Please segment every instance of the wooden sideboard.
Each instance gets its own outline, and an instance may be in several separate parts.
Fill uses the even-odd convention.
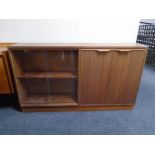
[[[11,73],[9,64],[8,53],[7,53],[8,51],[7,46],[14,44],[12,43],[0,43],[0,94],[13,94],[14,92],[14,88],[13,86]]]
[[[115,110],[132,109],[135,105],[137,93],[147,52],[147,48],[144,46],[136,44],[16,44],[9,47],[9,54],[13,70],[17,90],[20,106],[23,111],[69,111],[92,110]]]

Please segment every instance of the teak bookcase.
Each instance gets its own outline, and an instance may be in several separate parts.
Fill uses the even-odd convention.
[[[128,109],[132,109],[135,103],[138,88],[147,52],[147,48],[143,46],[135,44],[17,44],[9,47],[9,54],[14,74],[15,82],[21,108],[24,111],[61,111],[98,110],[105,110]]]

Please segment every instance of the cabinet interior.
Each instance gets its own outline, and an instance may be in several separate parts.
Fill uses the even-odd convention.
[[[77,99],[78,69],[78,50],[38,50],[40,51],[34,50],[30,50],[26,51],[22,50],[11,51],[12,60],[14,64],[14,71],[16,76],[17,84],[18,88],[20,92],[20,99],[24,105],[28,104],[29,105],[39,104],[43,105],[58,106],[72,106],[77,105]]]

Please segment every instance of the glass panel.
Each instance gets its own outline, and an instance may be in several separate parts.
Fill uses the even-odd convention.
[[[47,86],[48,88],[47,81],[46,79],[20,79],[20,82],[25,92],[25,97],[24,97],[22,102],[25,104],[44,104],[48,103],[48,91]]]
[[[47,54],[47,64],[48,72],[52,74],[53,74],[54,78],[50,79],[48,79],[48,89],[49,103],[62,103],[69,102],[67,103],[75,102],[77,94],[77,52],[73,51],[66,51],[60,50],[62,51],[48,51]]]
[[[72,51],[63,50],[59,51],[49,51],[48,54],[48,59],[49,71],[75,71],[77,70],[77,53],[76,51]]]
[[[15,51],[13,54],[16,66],[16,72],[20,87],[22,90],[24,95],[23,99],[23,103],[26,104],[49,104],[57,105],[59,106],[60,104],[64,105],[68,105],[64,103],[68,103],[69,106],[70,104],[74,102],[75,104],[77,97],[77,67],[78,53],[77,51],[69,50],[53,50],[49,51]]]

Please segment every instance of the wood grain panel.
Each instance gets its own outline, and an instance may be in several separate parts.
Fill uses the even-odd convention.
[[[0,79],[4,80],[7,79],[5,70],[4,66],[3,59],[4,58],[0,57]]]
[[[128,104],[135,103],[136,96],[139,84],[145,58],[146,54],[145,50],[138,51],[129,49],[128,51],[124,49],[116,50],[112,49],[108,50],[109,49],[105,50],[97,50],[101,52],[99,52],[90,50],[90,51],[85,50],[80,52],[80,57],[79,88],[79,103],[82,105],[89,105],[94,104],[92,105],[109,104]]]
[[[49,107],[56,106],[77,106],[76,100],[74,96],[70,95],[29,95],[31,96],[27,96],[23,102],[23,106],[33,107],[34,106],[41,107],[45,106]]]
[[[14,90],[12,76],[10,68],[9,58],[8,57],[8,53],[7,53],[8,51],[7,46],[14,44],[15,43],[8,43],[0,42],[0,93],[3,94],[10,94],[14,92]]]
[[[107,49],[111,49],[109,48],[117,49],[124,48],[129,49],[133,48],[131,49],[145,49],[146,47],[146,46],[138,44],[130,44],[132,43],[127,44],[123,43],[124,44],[120,43],[121,44],[117,43],[25,43],[21,44],[23,43],[20,43],[16,44],[9,46],[10,49],[15,50],[25,50],[23,49],[30,50],[28,49],[32,50],[32,49],[37,51],[38,50],[49,49],[47,50],[56,49],[64,49],[62,50],[67,49],[81,49],[86,48],[93,49],[95,48],[104,49],[102,48]]]
[[[10,89],[8,83],[8,81],[6,80],[1,80],[0,78],[0,93],[2,94],[6,94],[10,93]]]
[[[37,79],[52,78],[56,78],[60,79],[64,78],[69,79],[76,79],[77,77],[76,72],[66,71],[60,71],[62,72],[58,71],[60,72],[28,72],[21,74],[16,77],[24,79],[32,78],[36,79],[37,77]]]
[[[111,70],[110,83],[108,97],[108,104],[124,104],[135,103],[135,102],[137,91],[139,84],[144,61],[146,51],[132,51],[128,53],[118,52],[112,52],[112,55],[111,60],[112,58]]]
[[[97,105],[107,104],[107,100],[109,83],[110,73],[111,57],[111,53],[99,53],[96,51],[80,51],[80,55],[79,76],[79,101],[80,105],[98,104]]]
[[[65,106],[61,107],[63,106],[60,107],[60,106],[55,107],[51,106],[52,107],[48,106],[43,106],[41,107],[37,106],[37,107],[35,106],[31,107],[33,106],[29,106],[25,104],[26,105],[22,105],[22,108],[21,108],[23,112],[39,112],[46,111],[44,112],[59,111],[57,112],[64,111],[98,111],[103,110],[101,111],[106,110],[132,110],[134,106],[133,104],[131,105],[107,105],[109,104],[102,106],[75,106],[77,107],[73,106],[75,107],[71,106],[67,107]]]
[[[3,57],[0,57],[0,93],[5,93],[3,94],[8,93],[10,93],[10,89],[9,84],[8,82],[6,73],[4,64]]]
[[[15,88],[13,87],[15,87],[14,83],[13,76],[11,68],[10,61],[8,53],[8,51],[5,51],[2,53],[3,59],[4,64],[7,77],[8,83],[10,90],[11,91],[7,92],[13,94],[15,90]]]
[[[5,48],[11,45],[16,44],[11,42],[9,42],[11,43],[7,42],[0,42],[0,48]]]

